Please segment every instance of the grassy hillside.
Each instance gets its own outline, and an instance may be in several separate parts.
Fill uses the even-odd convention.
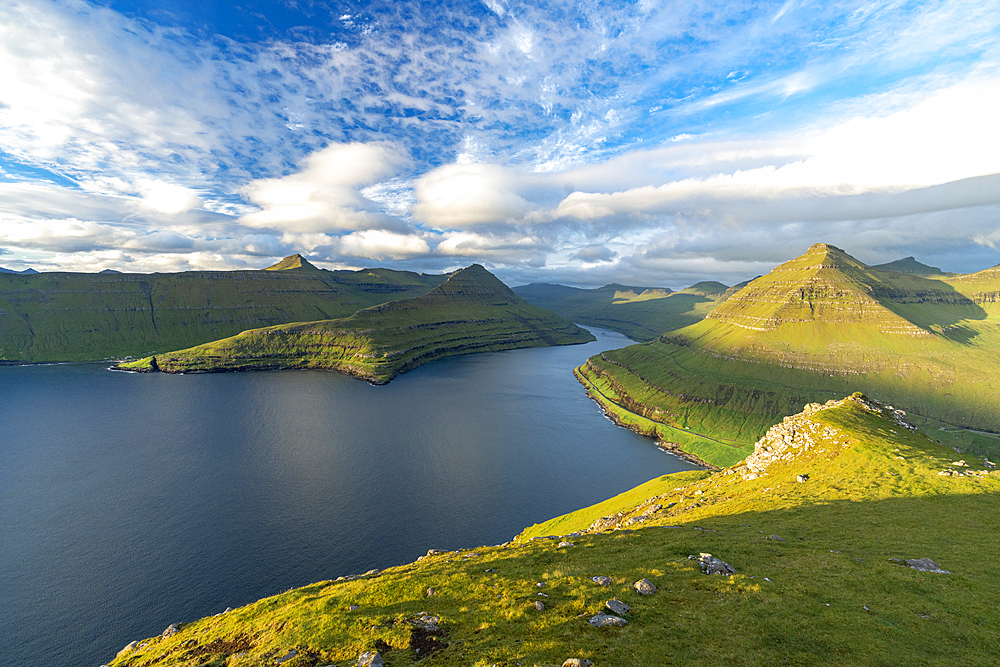
[[[623,422],[641,417],[649,422],[638,428],[675,442],[712,464],[729,464],[736,449],[751,445],[775,419],[807,401],[821,400],[859,390],[915,413],[915,418],[951,445],[1000,456],[1000,439],[987,432],[999,433],[1000,321],[995,303],[1000,289],[1000,272],[995,270],[936,279],[869,268],[837,248],[818,243],[802,256],[784,264],[735,293],[699,323],[661,336],[657,341],[595,356],[577,371],[594,396]]]
[[[589,333],[553,313],[526,303],[478,264],[454,273],[424,296],[391,302],[362,310],[347,318],[284,325],[245,331],[236,336],[176,352],[121,365],[120,369],[196,372],[290,368],[322,368],[340,371],[376,383],[386,383],[399,373],[445,356],[481,351],[587,342],[594,339]]]
[[[551,284],[532,284],[514,288],[514,292],[530,303],[553,311],[574,322],[596,326],[620,332],[635,340],[644,341],[653,339],[662,333],[698,322],[722,300],[728,287],[720,283],[708,281],[699,283],[679,292],[673,292],[666,288],[633,287],[614,284],[595,289],[583,289]]]
[[[226,613],[181,625],[176,635],[141,640],[110,663],[114,667],[204,665],[236,667],[279,663],[288,667],[356,664],[360,653],[378,649],[387,666],[561,665],[570,656],[590,660],[597,666],[696,665],[992,665],[1000,635],[1000,619],[995,610],[1000,582],[992,573],[1000,566],[1000,553],[986,537],[1000,531],[1000,480],[977,460],[956,461],[954,453],[909,427],[898,413],[858,396],[825,406],[815,406],[773,428],[748,462],[714,474],[693,472],[659,478],[607,502],[528,529],[519,539],[504,545],[432,554],[414,563],[296,589]],[[624,627],[593,628],[588,622],[614,597],[630,606]],[[735,568],[733,576],[702,574],[695,559],[706,552]],[[931,558],[951,574],[912,570],[903,560]],[[633,590],[633,583],[646,578],[659,589],[648,597]],[[559,539],[530,539],[559,534],[573,546],[561,545]],[[606,587],[592,580],[607,576]]]
[[[168,274],[74,273],[0,274],[0,361],[78,361],[140,355],[181,348],[229,336],[247,329],[290,322],[344,317],[364,308],[392,300],[425,294],[446,277],[378,269],[358,271],[329,271],[317,269],[296,254],[279,264],[267,271],[191,272]]]

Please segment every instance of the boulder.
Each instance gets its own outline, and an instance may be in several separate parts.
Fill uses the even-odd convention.
[[[627,621],[623,618],[605,614],[604,612],[600,612],[589,620],[589,624],[594,627],[600,628],[604,627],[617,626],[621,627],[627,625]]]
[[[605,603],[606,607],[615,614],[621,615],[631,611],[631,607],[616,598],[614,598]]]
[[[703,573],[707,575],[720,574],[718,575],[729,576],[736,572],[732,566],[708,553],[702,553],[697,556],[688,556],[689,559],[699,561],[700,568]]]
[[[908,559],[904,561],[904,564],[915,570],[926,572],[950,574],[951,572],[943,569],[934,561],[928,558],[921,558],[919,559]]]
[[[543,602],[539,600],[534,602],[533,605],[534,608],[539,611],[544,611],[545,606]]]
[[[796,478],[797,482],[805,482],[809,480],[809,475],[807,474],[798,474]]]
[[[366,651],[360,655],[356,667],[383,667],[384,665],[383,659],[377,651]]]
[[[787,541],[777,535],[773,534],[764,539],[781,542],[785,542]]]
[[[569,658],[562,663],[562,667],[591,667],[594,663],[587,659],[573,658]]]
[[[161,636],[165,638],[171,637],[179,632],[180,628],[180,624],[175,623],[169,626],[162,632]]]
[[[433,587],[429,587],[426,591],[426,595],[427,597],[431,597],[435,595],[435,590]]]
[[[651,595],[657,592],[657,588],[649,580],[644,578],[634,583],[633,588],[639,593],[643,595]]]
[[[138,641],[133,641],[127,645],[117,653],[116,657],[119,657],[134,650],[138,646]]]
[[[612,583],[610,578],[606,576],[600,575],[602,576],[598,576],[592,577],[592,581],[593,581],[599,585],[605,587],[610,586],[611,582]]]
[[[572,542],[564,541],[563,541],[558,543],[557,548],[566,548],[573,547],[575,546]]]
[[[285,655],[277,660],[277,663],[280,664],[292,659],[298,655],[298,651],[295,649],[290,649]]]

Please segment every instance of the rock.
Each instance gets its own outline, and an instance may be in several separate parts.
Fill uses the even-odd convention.
[[[539,611],[544,611],[545,606],[543,602],[539,600],[534,602],[533,605],[534,608]]]
[[[787,541],[777,535],[771,535],[767,537],[764,539],[769,540],[782,542],[786,542]]]
[[[805,482],[809,480],[809,475],[807,474],[798,474],[796,478],[797,482]]]
[[[180,629],[180,624],[171,624],[162,632],[161,637],[167,638],[172,636],[178,633]]]
[[[624,619],[619,617],[605,614],[604,611],[600,612],[589,620],[589,624],[594,627],[624,626],[628,622]]]
[[[428,632],[438,631],[439,629],[440,616],[428,615],[425,611],[416,618],[408,622]]]
[[[348,611],[357,611],[359,608],[359,606],[355,605],[349,605],[348,607]]]
[[[587,659],[569,658],[562,663],[562,667],[591,667],[594,663]]]
[[[291,649],[282,657],[277,660],[277,663],[280,664],[289,660],[290,660],[298,655],[298,651],[295,649]]]
[[[364,576],[374,576],[379,575],[381,571],[378,569],[374,569],[367,571]]]
[[[983,463],[984,467],[992,468],[996,468],[996,464],[984,458]]]
[[[951,572],[943,569],[934,561],[928,558],[922,558],[918,559],[905,559],[904,564],[915,570],[926,572],[950,574]]]
[[[688,556],[689,559],[699,561],[701,571],[706,575],[719,574],[724,576],[728,576],[735,574],[735,570],[732,566],[708,553],[702,553],[697,556]]]
[[[655,585],[647,579],[644,578],[634,583],[633,588],[639,593],[643,595],[651,595],[657,592],[657,589]]]
[[[612,583],[610,578],[606,576],[596,576],[592,578],[592,582],[593,581],[599,585],[605,587],[610,586],[611,582]]]
[[[572,543],[567,541],[563,541],[558,543],[557,548],[565,548],[572,547],[576,546]]]
[[[427,556],[431,556],[436,555],[442,553],[442,551],[435,549],[429,549],[426,555]]]
[[[427,597],[431,597],[435,595],[435,590],[433,587],[429,587],[426,591],[426,595]]]
[[[631,611],[631,607],[615,598],[604,603],[606,607],[615,614],[621,615]]]
[[[138,645],[138,641],[133,641],[127,645],[117,653],[116,657],[119,657],[126,653],[133,651]]]
[[[383,659],[377,651],[366,651],[360,655],[356,667],[383,667],[384,665]]]

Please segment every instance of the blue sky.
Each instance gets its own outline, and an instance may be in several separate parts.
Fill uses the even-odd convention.
[[[510,284],[547,281],[585,286],[616,282],[679,288],[704,278],[734,283],[766,271],[818,241],[834,243],[870,264],[910,255],[947,270],[971,272],[1000,262],[1000,0],[921,2],[715,2],[704,0],[617,2],[359,2],[255,0],[243,1],[0,1],[0,265],[14,269],[160,271],[261,267],[297,251],[330,269],[381,266],[437,273],[480,261]]]

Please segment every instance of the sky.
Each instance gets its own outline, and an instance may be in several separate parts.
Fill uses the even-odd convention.
[[[550,282],[589,287],[611,283],[679,288],[710,278],[730,285],[760,275],[818,242],[833,243],[869,265],[911,256],[948,271],[969,272],[1000,264],[1000,0],[575,1],[459,0],[352,2],[333,0],[103,0],[0,0],[0,266],[15,270],[160,272],[262,268],[296,251],[328,269],[378,267],[438,273],[480,262],[510,285]]]

